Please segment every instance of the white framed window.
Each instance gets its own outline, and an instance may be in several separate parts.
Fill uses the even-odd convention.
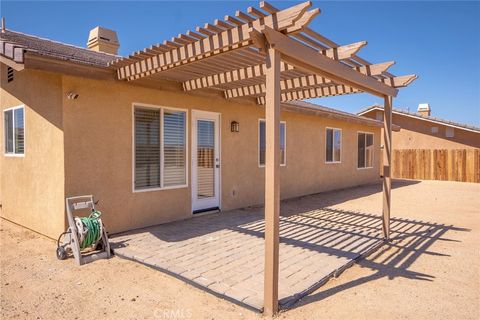
[[[259,122],[259,166],[261,167],[265,166],[266,148],[266,140],[265,123],[265,119],[260,119]],[[286,122],[281,120],[280,125],[280,165],[285,167],[286,163]]]
[[[326,144],[325,163],[341,163],[341,159],[342,137],[342,133],[341,129],[335,128],[330,128],[326,127]]]
[[[376,114],[376,120],[381,121],[383,121],[383,112],[381,111],[377,111]]]
[[[134,104],[133,111],[133,143],[134,147],[133,164],[133,187],[134,191],[143,191],[174,188],[183,187],[187,187],[187,130],[186,126],[187,120],[187,111],[165,107],[149,106],[138,104]]]
[[[439,128],[435,126],[433,127],[431,127],[431,131],[433,134],[437,134],[439,132]]]
[[[446,129],[445,134],[447,138],[453,138],[454,136],[454,128],[450,127],[446,127]]]
[[[374,137],[372,133],[359,132],[357,133],[358,143],[357,151],[358,156],[357,161],[357,168],[361,169],[366,168],[373,168],[374,142]]]
[[[24,156],[25,152],[25,109],[23,105],[12,108],[5,109],[3,115],[4,113],[4,143],[5,147],[4,152],[5,156]]]

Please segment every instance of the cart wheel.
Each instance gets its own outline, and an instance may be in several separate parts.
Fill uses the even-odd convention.
[[[65,247],[59,246],[56,251],[56,255],[59,260],[65,260],[67,257],[67,253],[65,249],[63,248]]]

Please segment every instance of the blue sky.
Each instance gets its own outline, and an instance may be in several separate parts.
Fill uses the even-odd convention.
[[[408,87],[401,90],[394,102],[395,106],[414,111],[419,103],[430,102],[433,116],[480,126],[480,2],[440,1],[415,2],[411,1],[396,2],[390,1],[354,2],[334,1],[313,1],[314,7],[319,7],[323,12],[312,22],[311,27],[340,44],[347,44],[364,40],[369,44],[360,51],[360,56],[374,63],[396,60],[396,64],[389,70],[396,75],[417,74],[420,78]],[[89,30],[98,25],[117,30],[121,44],[120,54],[124,55],[170,38],[228,14],[233,15],[238,8],[243,10],[252,5],[258,6],[258,2],[244,1],[178,1],[174,2],[162,1],[135,2],[123,1],[79,1],[38,1],[30,2],[1,0],[1,15],[6,17],[7,28],[80,46],[85,46]],[[355,113],[366,106],[376,103],[384,103],[381,99],[365,94],[358,94],[349,96],[317,99],[313,102]],[[281,9],[296,3],[269,1]]]

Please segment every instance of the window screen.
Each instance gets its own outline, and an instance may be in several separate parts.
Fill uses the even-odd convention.
[[[265,121],[261,120],[259,123],[259,163],[261,166],[265,165],[266,147]],[[286,162],[286,123],[281,121],[280,126],[280,164],[285,166]]]

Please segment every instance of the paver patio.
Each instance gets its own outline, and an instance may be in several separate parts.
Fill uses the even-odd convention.
[[[264,231],[263,208],[250,208],[201,216],[191,219],[132,231],[115,236],[111,240],[114,251],[118,256],[131,259],[168,273],[217,295],[242,305],[261,311],[263,307]],[[381,245],[381,221],[379,216],[356,212],[338,210],[330,208],[319,208],[320,196],[314,195],[299,199],[282,202],[282,215],[280,219],[280,256],[279,295],[280,305],[284,307],[288,306],[318,287],[331,277],[339,273],[352,264],[356,259]]]

